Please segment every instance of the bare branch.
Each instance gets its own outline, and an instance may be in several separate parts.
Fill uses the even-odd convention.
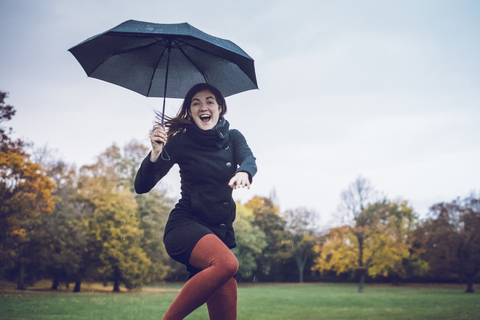
[[[342,217],[343,223],[352,223],[355,218],[359,215],[368,204],[376,202],[378,199],[378,192],[374,190],[373,186],[369,180],[359,175],[356,180],[349,185],[347,189],[342,191],[340,196],[341,202],[338,208],[339,213]]]

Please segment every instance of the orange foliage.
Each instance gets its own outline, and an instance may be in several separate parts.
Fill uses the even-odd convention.
[[[25,231],[18,225],[21,220],[33,218],[37,213],[48,214],[54,210],[55,204],[55,198],[51,193],[55,185],[48,176],[43,173],[40,165],[29,161],[28,156],[23,153],[12,150],[0,151],[0,220],[1,228],[8,234],[14,237],[16,241],[22,241],[25,237]]]

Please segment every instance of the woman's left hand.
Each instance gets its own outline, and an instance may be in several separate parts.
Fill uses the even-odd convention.
[[[241,188],[246,187],[249,189],[250,189],[250,182],[248,173],[244,172],[237,172],[234,177],[229,181],[228,185],[233,189]]]

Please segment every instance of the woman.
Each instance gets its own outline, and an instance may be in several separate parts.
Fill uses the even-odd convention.
[[[182,319],[203,304],[207,303],[210,319],[236,319],[237,309],[237,286],[235,276],[238,269],[238,262],[230,249],[235,247],[235,238],[232,224],[235,218],[235,203],[232,197],[232,189],[245,187],[249,188],[257,169],[255,159],[242,134],[236,130],[229,130],[229,124],[223,117],[227,110],[225,99],[217,88],[205,83],[195,85],[190,89],[177,116],[166,121],[167,132],[163,126],[157,125],[150,135],[152,150],[142,163],[135,180],[135,189],[137,193],[145,193],[151,190],[176,162],[180,166],[181,186],[181,198],[171,212],[165,228],[164,241],[167,252],[175,260],[187,266],[190,277],[163,319]]]

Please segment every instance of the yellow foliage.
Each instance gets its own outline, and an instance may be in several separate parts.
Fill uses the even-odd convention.
[[[342,227],[331,229],[329,234],[327,235],[326,242],[321,246],[315,246],[315,251],[319,253],[319,257],[315,260],[315,264],[312,270],[317,270],[321,272],[325,270],[334,270],[338,274],[352,270],[357,266],[358,254],[358,244],[355,238],[351,232],[349,226],[342,226]]]
[[[359,260],[360,253],[359,240],[363,241],[363,250],[362,261],[363,267],[372,278],[377,275],[388,276],[391,272],[400,276],[405,276],[404,260],[410,258],[412,245],[409,234],[412,229],[414,216],[412,209],[404,203],[399,204],[394,203],[380,203],[369,206],[358,219],[363,219],[360,225],[351,227],[347,226],[331,229],[323,245],[316,246],[315,251],[319,255],[316,260],[313,269],[322,272],[326,270],[333,270],[338,274],[352,271],[360,267]]]
[[[26,230],[22,228],[18,229],[14,229],[11,233],[12,237],[15,241],[19,243],[25,241],[26,235]]]
[[[134,194],[117,186],[103,177],[90,177],[82,176],[82,188],[78,191],[81,196],[88,200],[94,205],[95,209],[91,218],[85,220],[85,224],[98,245],[99,250],[98,257],[103,263],[99,270],[102,274],[111,276],[117,270],[121,270],[122,280],[132,287],[141,285],[142,281],[148,281],[149,277],[148,273],[152,264],[147,255],[140,245],[143,232],[139,227],[139,221],[136,215],[137,203]]]
[[[253,209],[249,208],[244,205],[240,204],[240,202],[236,202],[236,213],[239,217],[241,215],[247,217],[252,217],[253,215]]]
[[[270,199],[256,196],[253,198],[245,204],[245,207],[249,209],[258,214],[267,213],[273,213],[277,216],[279,214],[279,210],[278,206],[275,206]]]
[[[0,209],[0,224],[5,233],[11,235],[17,241],[24,241],[25,237],[25,231],[19,227],[20,221],[34,218],[37,213],[50,214],[55,209],[55,198],[51,193],[55,185],[48,176],[43,173],[39,164],[28,161],[28,156],[14,150],[8,150],[0,152],[0,196],[1,200]]]

